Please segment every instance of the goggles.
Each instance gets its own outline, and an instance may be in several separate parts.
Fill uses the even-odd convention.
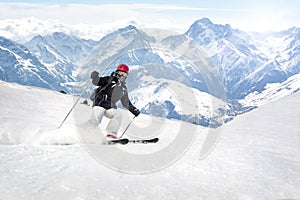
[[[121,71],[117,71],[117,74],[121,76],[126,78],[128,75],[126,72]]]

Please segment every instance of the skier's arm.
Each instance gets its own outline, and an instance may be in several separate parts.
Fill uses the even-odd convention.
[[[100,77],[96,77],[92,78],[92,84],[97,86],[99,81]]]
[[[98,75],[99,73],[97,74],[93,72],[91,75],[92,83],[97,86],[105,86],[108,82],[109,76],[99,77]]]
[[[100,77],[99,79],[99,72],[95,71],[94,70],[91,74],[92,83],[95,85],[97,85],[99,81]]]
[[[122,97],[121,101],[122,105],[130,111],[133,115],[138,116],[140,113],[139,109],[138,109],[133,105],[129,99],[127,91],[123,97]]]

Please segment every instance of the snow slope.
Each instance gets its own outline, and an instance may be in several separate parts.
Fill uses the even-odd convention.
[[[84,128],[81,123],[89,116],[90,107],[79,103],[75,110],[61,129],[56,129],[76,98],[48,90],[22,86],[4,82],[0,82],[0,107],[1,111],[0,120],[0,199],[111,199],[296,199],[300,198],[298,187],[300,183],[300,127],[299,123],[300,115],[300,93],[296,93],[242,115],[218,129],[209,129],[178,121],[174,121],[143,115],[139,116],[128,131],[130,137],[147,137],[141,134],[141,129],[145,130],[145,134],[155,133],[161,140],[154,145],[101,146],[99,154],[105,154],[111,151],[127,152],[138,155],[151,156],[167,146],[175,146],[171,153],[181,148],[180,144],[171,143],[178,135],[178,128],[183,127],[189,138],[189,131],[194,130],[197,135],[191,139],[184,153],[167,165],[151,172],[127,173],[123,169],[130,165],[128,157],[118,158],[119,162],[124,168],[115,169],[100,161],[98,155],[93,154],[90,147],[98,147],[102,145],[83,144],[86,140],[78,127]],[[214,149],[207,155],[203,150],[203,146],[212,135],[220,135]],[[142,163],[136,158],[133,165],[148,168],[152,163]],[[132,116],[123,110],[124,118],[122,130]],[[92,127],[86,127],[85,132],[90,133]],[[68,142],[74,145],[54,145]],[[103,124],[107,123],[106,119]]]
[[[300,90],[300,74],[297,74],[292,76],[282,83],[271,83],[266,85],[265,89],[261,92],[255,92],[251,93],[248,95],[243,99],[239,101],[241,104],[251,106],[260,106],[268,103],[272,101],[277,100],[284,97],[285,96],[298,91]]]

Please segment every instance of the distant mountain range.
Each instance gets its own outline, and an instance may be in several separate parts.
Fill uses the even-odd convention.
[[[52,89],[54,90],[59,89],[63,89],[60,84],[56,76],[49,71],[34,54],[29,51],[29,49],[22,45],[0,36],[0,79],[9,82],[15,82],[24,85],[32,85]]]
[[[31,85],[74,93],[78,92],[79,86],[88,81],[90,72],[97,69],[103,75],[108,75],[114,70],[118,63],[125,63],[129,65],[131,70],[127,83],[133,103],[137,104],[143,112],[158,116],[179,119],[207,126],[215,127],[237,115],[255,107],[299,90],[300,86],[300,28],[293,27],[285,31],[267,34],[243,32],[226,25],[213,24],[207,17],[194,22],[184,34],[175,33],[171,31],[159,29],[139,29],[131,25],[108,34],[97,41],[84,39],[74,35],[66,34],[65,28],[60,32],[50,32],[46,34],[37,34],[25,42],[19,43],[15,41],[25,41],[21,38],[13,40],[0,36],[0,79],[6,81],[19,83],[25,85]],[[14,28],[9,29],[3,24],[0,29],[0,33],[4,32],[12,38],[22,37],[14,32]],[[40,30],[44,30],[44,24]],[[280,93],[274,91],[286,91]],[[7,28],[1,30],[2,26]]]
[[[300,42],[299,38],[300,32],[300,28],[292,28],[286,31],[266,35],[252,34],[245,33],[238,30],[233,29],[228,25],[225,26],[212,24],[207,18],[195,22],[186,33],[204,47],[209,52],[211,59],[218,67],[223,74],[224,85],[227,91],[227,97],[231,99],[242,98],[255,91],[259,92],[263,91],[267,83],[273,83],[282,82],[291,76],[300,72],[299,63],[299,48]]]

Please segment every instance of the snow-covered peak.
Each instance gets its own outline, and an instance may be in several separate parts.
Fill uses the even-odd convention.
[[[71,36],[66,34],[62,32],[54,32],[44,36],[38,35],[33,38],[29,41],[24,44],[31,49],[30,50],[35,53],[39,52],[40,59],[44,61],[44,59],[49,59],[50,54],[57,54],[53,57],[58,61],[62,61],[76,63],[80,62],[82,58],[86,57],[89,53],[94,47],[98,43],[95,41],[82,39],[75,36]],[[47,49],[49,52],[45,55],[41,55],[43,49]],[[55,60],[51,60],[53,61],[48,61],[51,63],[55,62]]]
[[[201,24],[205,25],[206,26],[212,25],[213,24],[210,19],[204,17],[204,18],[197,20],[196,20],[192,26],[197,24],[199,26]]]
[[[129,37],[132,35],[134,35],[138,33],[139,31],[135,26],[131,25],[127,26],[123,28],[120,28],[113,32],[108,34],[101,39],[100,42],[104,42],[108,40],[111,40],[112,38],[116,38],[117,36],[121,34],[125,36],[126,34],[128,38]]]
[[[212,23],[208,18],[203,18],[201,19],[196,21],[191,25],[189,29],[185,34],[191,37],[193,37],[196,35],[204,35],[206,34],[214,37],[221,38],[231,35],[232,31],[232,30],[231,26],[227,24],[225,25],[221,25]]]

